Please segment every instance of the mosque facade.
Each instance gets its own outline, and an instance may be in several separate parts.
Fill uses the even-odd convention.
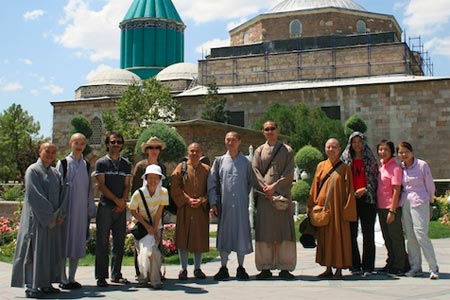
[[[258,119],[272,104],[279,103],[291,105],[302,103],[322,108],[329,117],[343,121],[357,112],[368,125],[367,137],[373,146],[382,138],[394,141],[407,140],[413,144],[417,156],[428,161],[436,178],[447,178],[449,169],[446,165],[450,152],[445,136],[450,136],[450,77],[432,77],[425,64],[423,54],[412,50],[406,42],[401,29],[394,16],[368,11],[354,1],[348,0],[284,0],[269,11],[253,18],[230,30],[230,46],[212,49],[210,55],[199,61],[197,65],[182,63],[183,54],[164,53],[151,49],[154,45],[152,37],[178,45],[177,51],[183,52],[182,33],[184,26],[173,5],[170,22],[164,25],[158,23],[168,17],[156,18],[151,8],[154,3],[171,2],[165,1],[135,0],[121,25],[122,30],[149,28],[154,31],[138,33],[122,32],[121,69],[101,75],[77,89],[75,99],[69,101],[53,102],[54,112],[53,139],[59,146],[66,147],[68,130],[67,125],[72,115],[83,114],[92,124],[95,134],[90,142],[100,150],[102,135],[102,112],[115,110],[115,103],[131,81],[151,77],[153,72],[157,73],[156,78],[171,87],[174,96],[181,105],[180,119],[184,121],[200,118],[203,107],[203,98],[207,93],[207,84],[214,80],[219,87],[219,93],[227,98],[227,108],[232,116],[231,124],[251,129]],[[174,31],[157,35],[155,29],[157,22],[159,27]],[[130,37],[143,39],[140,43],[132,42]],[[140,16],[150,16],[147,24]],[[132,18],[139,12],[138,23]],[[146,55],[155,56],[150,60]]]

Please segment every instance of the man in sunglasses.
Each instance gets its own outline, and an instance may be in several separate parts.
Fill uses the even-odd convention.
[[[293,207],[290,192],[293,180],[294,170],[294,157],[293,150],[287,145],[278,140],[278,126],[276,122],[270,120],[263,123],[263,132],[266,142],[255,150],[252,164],[256,179],[255,189],[258,193],[255,226],[255,261],[257,269],[262,272],[256,275],[256,279],[265,279],[273,277],[271,270],[278,269],[280,278],[293,279],[294,275],[290,273],[296,268],[296,242],[293,217]]]
[[[106,137],[105,142],[107,154],[96,162],[95,170],[95,174],[97,186],[101,193],[100,200],[97,211],[96,224],[97,229],[96,240],[95,275],[98,287],[107,287],[108,269],[108,265],[109,257],[108,253],[110,232],[112,233],[113,245],[111,251],[112,256],[111,265],[111,282],[125,284],[129,284],[128,280],[122,277],[121,268],[124,251],[124,247],[126,231],[126,209],[130,186],[131,170],[131,163],[120,155],[124,142],[124,138],[120,133],[112,132]]]

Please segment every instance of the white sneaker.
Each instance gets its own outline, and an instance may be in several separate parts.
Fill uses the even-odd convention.
[[[422,271],[423,270],[414,270],[412,269],[407,272],[405,274],[406,277],[416,277],[421,275]]]
[[[430,273],[430,277],[428,277],[432,280],[440,279],[439,278],[439,274],[440,273],[431,271]]]

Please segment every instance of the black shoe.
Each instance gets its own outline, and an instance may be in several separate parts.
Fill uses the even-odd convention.
[[[187,270],[185,269],[184,269],[180,271],[178,277],[179,280],[187,280],[188,278],[187,274]]]
[[[351,274],[355,276],[356,275],[362,275],[363,273],[360,268],[351,268],[350,270]]]
[[[215,274],[213,278],[217,281],[224,280],[228,279],[230,276],[227,267],[221,267],[218,272],[218,273]]]
[[[390,271],[391,267],[391,266],[387,264],[382,268],[381,267],[380,272],[387,273]]]
[[[60,289],[56,288],[52,287],[54,286],[48,286],[50,287],[46,287],[40,288],[40,291],[46,294],[56,294],[61,292]]]
[[[196,269],[195,268],[194,273],[195,278],[200,279],[206,279],[206,275],[203,273],[201,269]]]
[[[394,269],[394,268],[390,270],[389,271],[388,273],[392,275],[399,276],[404,276],[405,274],[403,270]]]
[[[105,279],[103,277],[102,279],[98,279],[97,282],[97,286],[100,287],[108,287],[109,285]]]
[[[249,275],[248,274],[243,266],[239,266],[236,271],[236,277],[241,280],[247,280],[249,279]]]
[[[69,283],[60,283],[59,286],[61,289],[70,290],[74,289],[78,289],[82,288],[82,285],[80,283],[76,282],[71,282]]]
[[[26,297],[27,298],[31,298],[40,299],[48,297],[46,295],[46,294],[41,291],[37,289],[26,289],[25,293]]]
[[[254,277],[258,280],[267,279],[272,277],[272,274],[270,270],[266,269],[264,270],[263,270],[258,274]]]
[[[293,279],[296,277],[293,274],[286,270],[283,270],[279,272],[279,276],[280,278],[289,279]]]

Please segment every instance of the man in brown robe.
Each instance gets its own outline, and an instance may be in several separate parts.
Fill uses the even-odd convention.
[[[291,190],[294,172],[294,155],[292,149],[278,140],[278,126],[276,122],[272,121],[265,121],[263,128],[263,133],[266,139],[266,143],[262,145],[255,150],[252,166],[256,177],[257,183],[254,185],[257,192],[257,202],[255,226],[255,261],[257,269],[261,271],[256,277],[256,279],[264,279],[272,277],[271,270],[278,269],[280,278],[291,279],[295,277],[291,272],[295,269],[297,256],[296,249],[296,242],[293,215],[293,207],[291,197]],[[277,196],[283,196],[286,202],[284,209],[277,208],[274,201]]]
[[[194,253],[194,275],[198,280],[207,278],[200,268],[202,256],[202,252],[209,252],[209,208],[207,194],[207,180],[210,168],[209,166],[200,162],[202,154],[201,146],[197,143],[191,143],[188,148],[188,158],[183,172],[183,163],[178,164],[172,174],[171,181],[171,195],[178,208],[177,213],[176,234],[175,239],[180,258],[181,268],[179,275],[179,280],[187,280],[188,252]]]
[[[325,145],[325,149],[328,159],[319,163],[316,170],[311,188],[307,206],[309,214],[315,205],[325,206],[325,201],[330,212],[330,219],[329,224],[325,226],[317,227],[317,239],[316,262],[323,266],[326,266],[326,270],[317,277],[324,278],[328,278],[333,277],[338,278],[342,278],[342,268],[347,268],[352,266],[352,249],[350,231],[350,221],[356,221],[356,203],[353,189],[351,168],[345,164],[340,164],[331,174],[330,172],[339,161],[339,157],[341,149],[339,142],[333,138],[327,141]],[[336,268],[335,274],[332,273],[332,268]],[[324,180],[329,172],[331,176]]]

